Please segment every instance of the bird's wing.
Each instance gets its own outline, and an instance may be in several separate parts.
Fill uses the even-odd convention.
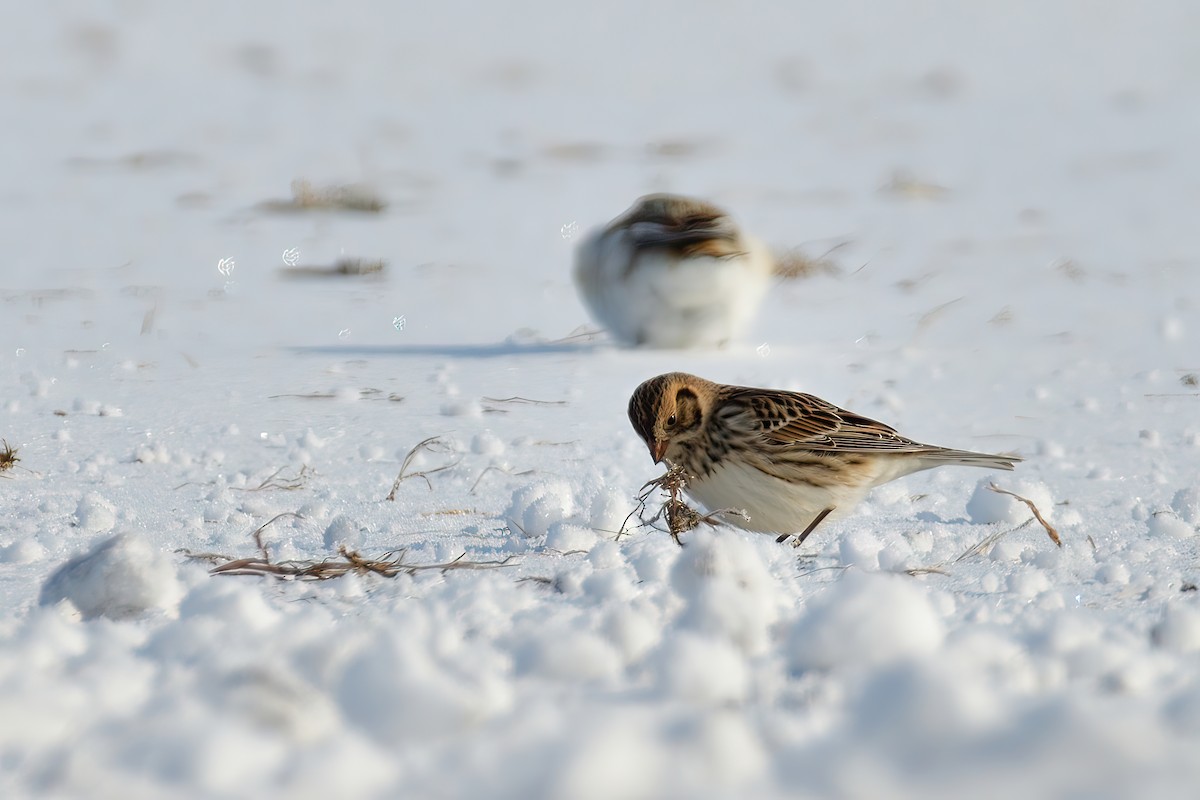
[[[738,388],[729,394],[726,406],[736,410],[727,419],[728,423],[758,433],[763,444],[775,447],[825,452],[870,452],[915,453],[937,449],[902,436],[888,425],[842,409],[812,395],[790,392]]]
[[[673,195],[649,195],[642,198],[628,211],[609,225],[613,229],[624,228],[635,249],[663,247],[680,248],[711,242],[727,243],[727,249],[739,240],[738,228],[723,210],[705,201]]]

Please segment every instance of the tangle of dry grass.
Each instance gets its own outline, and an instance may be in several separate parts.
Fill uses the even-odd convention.
[[[17,449],[9,445],[6,439],[0,439],[4,446],[0,451],[0,472],[8,471],[14,468],[21,459],[16,455]]]
[[[641,523],[638,527],[653,526],[660,519],[666,519],[667,531],[678,545],[683,546],[680,535],[696,528],[701,524],[707,524],[714,527],[723,523],[722,516],[735,515],[748,519],[744,511],[733,509],[722,509],[705,515],[688,506],[681,497],[686,484],[686,472],[680,467],[671,467],[666,473],[644,484],[637,498],[638,505],[626,518],[617,534],[617,539],[628,532],[625,527],[636,513]],[[656,489],[667,492],[667,501],[649,520],[644,515],[649,498]]]
[[[263,531],[276,520],[286,517],[299,517],[298,513],[286,512],[274,517],[256,529],[251,536],[259,555],[248,558],[234,558],[222,554],[181,551],[190,559],[207,561],[215,565],[208,572],[212,575],[220,575],[272,577],[281,580],[320,581],[338,578],[351,573],[362,575],[369,574],[390,578],[403,574],[411,575],[421,571],[486,570],[515,565],[511,555],[499,560],[483,561],[466,561],[466,553],[448,562],[428,564],[417,564],[406,561],[407,548],[389,551],[374,559],[343,546],[339,547],[340,559],[272,561],[267,547],[262,537]]]

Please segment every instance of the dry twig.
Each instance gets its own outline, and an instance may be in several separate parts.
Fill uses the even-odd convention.
[[[1048,523],[1031,500],[999,487],[995,483],[990,483],[988,487],[991,491],[1010,496],[1023,503],[1030,509],[1036,519],[1046,531],[1049,537],[1055,545],[1061,548],[1062,544],[1060,537],[1055,528]]]
[[[307,465],[302,465],[299,471],[293,476],[279,477],[287,467],[280,467],[258,485],[253,487],[229,487],[231,491],[256,492],[274,489],[289,491],[302,488],[306,482],[309,474]]]
[[[393,502],[400,483],[407,478],[419,477],[425,480],[428,487],[432,492],[432,485],[427,476],[450,469],[459,464],[461,459],[433,469],[409,473],[405,473],[408,467],[417,454],[423,449],[433,451],[438,447],[448,451],[448,446],[440,437],[434,436],[421,441],[410,450],[403,461],[399,472],[386,499]]]
[[[1033,522],[1032,518],[1014,528],[998,531],[988,536],[970,548],[955,559],[955,564],[968,558],[986,553],[997,541],[1007,535],[1026,528]]]
[[[369,259],[350,257],[342,257],[329,266],[300,266],[280,268],[280,274],[287,278],[293,279],[368,276],[380,276],[387,266],[387,262],[381,259]]]
[[[472,495],[475,490],[484,477],[490,472],[494,471],[503,473],[503,474],[515,477],[533,474],[536,471],[531,469],[518,472],[514,472],[510,469],[501,467],[495,465],[491,465],[482,471],[467,493]]]
[[[481,397],[483,401],[498,403],[511,403],[537,405],[566,405],[568,401],[552,401],[536,400],[514,395],[513,397],[503,398]]]

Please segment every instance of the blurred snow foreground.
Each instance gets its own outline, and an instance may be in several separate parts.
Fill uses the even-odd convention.
[[[182,3],[15,4],[1,31],[0,175],[0,436],[20,454],[0,475],[0,799],[14,798],[704,798],[1099,798],[1191,798],[1200,786],[1200,320],[1200,244],[1195,233],[1199,7],[1191,3],[871,3],[782,4],[602,3],[299,4],[269,1],[196,15]],[[743,530],[697,528],[679,548],[665,532],[639,526],[633,498],[655,471],[624,413],[634,386],[671,369],[733,383],[809,391],[922,438],[972,449],[1019,451],[1027,460],[1012,475],[922,474],[878,488],[857,511],[795,550]],[[646,193],[711,197],[772,247],[792,247],[829,268],[771,282],[743,337],[722,351],[627,349],[564,335],[589,321],[570,278],[575,236]],[[503,563],[501,568],[363,572],[319,582],[209,575],[209,557],[308,563],[343,558],[342,549],[406,564]],[[1033,501],[1064,542],[1057,549],[1023,503],[988,489],[991,480]],[[295,179],[311,181],[293,200],[273,203]]]

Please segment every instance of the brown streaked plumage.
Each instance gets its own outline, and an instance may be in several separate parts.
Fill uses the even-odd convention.
[[[873,487],[914,472],[945,465],[960,465],[1010,470],[1021,458],[952,449],[920,443],[901,435],[888,425],[837,407],[815,396],[793,392],[718,384],[690,374],[677,372],[654,377],[635,389],[627,411],[634,428],[647,445],[654,460],[683,468],[688,476],[686,492],[711,510],[727,508],[745,509],[750,520],[731,522],[749,530],[780,534],[780,541],[795,533],[801,542],[828,514],[847,512]]]

